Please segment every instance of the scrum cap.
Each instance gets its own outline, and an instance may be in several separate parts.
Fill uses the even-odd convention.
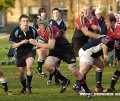
[[[37,20],[37,22],[35,23],[40,24],[44,24],[46,27],[49,23],[49,22],[47,18],[45,17],[40,16]]]

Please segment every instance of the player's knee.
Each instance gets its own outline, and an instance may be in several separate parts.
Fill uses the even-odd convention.
[[[69,64],[68,68],[69,66],[69,69],[72,69],[77,68],[76,63],[71,63],[73,64]]]
[[[24,78],[24,73],[19,73],[19,77],[21,78]]]
[[[103,70],[104,69],[104,65],[102,65],[98,67],[97,66],[96,70]]]
[[[47,71],[51,71],[51,69],[53,66],[51,63],[47,62],[45,62],[45,68]]]
[[[78,72],[79,73],[78,71],[74,70],[73,69],[72,74],[73,76],[78,77],[79,76]]]
[[[55,62],[49,59],[46,59],[45,63],[45,67],[48,71],[55,67]]]
[[[76,64],[74,63],[72,64],[70,64],[69,67],[68,67],[71,72],[74,76],[77,75],[78,71],[77,72]]]
[[[88,71],[85,69],[80,69],[79,72],[82,77],[84,77],[87,73]]]

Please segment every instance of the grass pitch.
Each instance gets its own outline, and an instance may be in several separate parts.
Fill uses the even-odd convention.
[[[100,101],[98,100],[105,101],[120,101],[120,80],[118,80],[117,84],[115,87],[117,91],[114,93],[112,93],[113,95],[105,93],[104,95],[100,94],[98,94],[94,93],[95,85],[95,70],[94,66],[88,74],[87,77],[87,83],[89,87],[95,95],[95,97],[90,99],[85,96],[83,96],[75,95],[73,91],[72,92],[72,87],[75,81],[74,77],[72,76],[71,76],[70,72],[67,67],[67,64],[63,62],[61,64],[60,69],[61,73],[71,80],[71,84],[68,86],[66,91],[62,94],[59,93],[61,86],[58,86],[54,85],[54,76],[52,82],[52,86],[46,86],[48,78],[39,77],[34,71],[36,69],[37,65],[37,57],[33,66],[33,78],[31,86],[32,86],[32,94],[28,95],[29,94],[20,94],[19,92],[21,89],[21,85],[19,81],[17,69],[15,65],[2,65],[1,67],[4,71],[4,73],[7,79],[8,83],[8,85],[9,89],[13,91],[14,95],[12,96],[5,95],[2,88],[2,85],[0,85],[0,101],[88,101],[86,100],[95,101]],[[113,74],[116,69],[116,67],[107,67],[104,69],[103,78],[103,82],[102,80],[103,86],[103,87],[108,88],[110,84],[111,80]],[[8,51],[8,49],[0,48],[0,63],[1,63]],[[8,46],[8,48],[11,44],[8,43],[8,38],[6,38],[0,40],[0,46]],[[71,41],[72,35],[70,34],[68,35],[67,35],[70,41]],[[43,71],[48,74],[48,72],[44,69],[44,65],[43,67]],[[68,31],[68,33],[72,33],[74,32]],[[77,64],[78,66],[78,61]]]

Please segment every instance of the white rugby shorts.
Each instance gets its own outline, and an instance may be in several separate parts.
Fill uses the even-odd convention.
[[[84,62],[85,62],[91,65],[93,64],[94,59],[95,58],[91,57],[92,52],[91,54],[91,51],[87,50],[89,51],[85,51],[81,48],[79,51],[79,63]]]

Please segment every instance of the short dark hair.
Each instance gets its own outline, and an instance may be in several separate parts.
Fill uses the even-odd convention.
[[[20,22],[22,18],[28,18],[29,20],[29,17],[28,16],[23,14],[23,16],[22,14],[19,18],[19,20]]]
[[[46,14],[46,9],[44,8],[40,8],[38,11],[39,14],[41,14],[41,12],[45,12]]]
[[[116,18],[113,13],[108,14],[105,18],[105,19],[109,19],[110,22],[116,22]]]
[[[59,8],[54,8],[52,11],[52,12],[56,10],[60,12]]]

